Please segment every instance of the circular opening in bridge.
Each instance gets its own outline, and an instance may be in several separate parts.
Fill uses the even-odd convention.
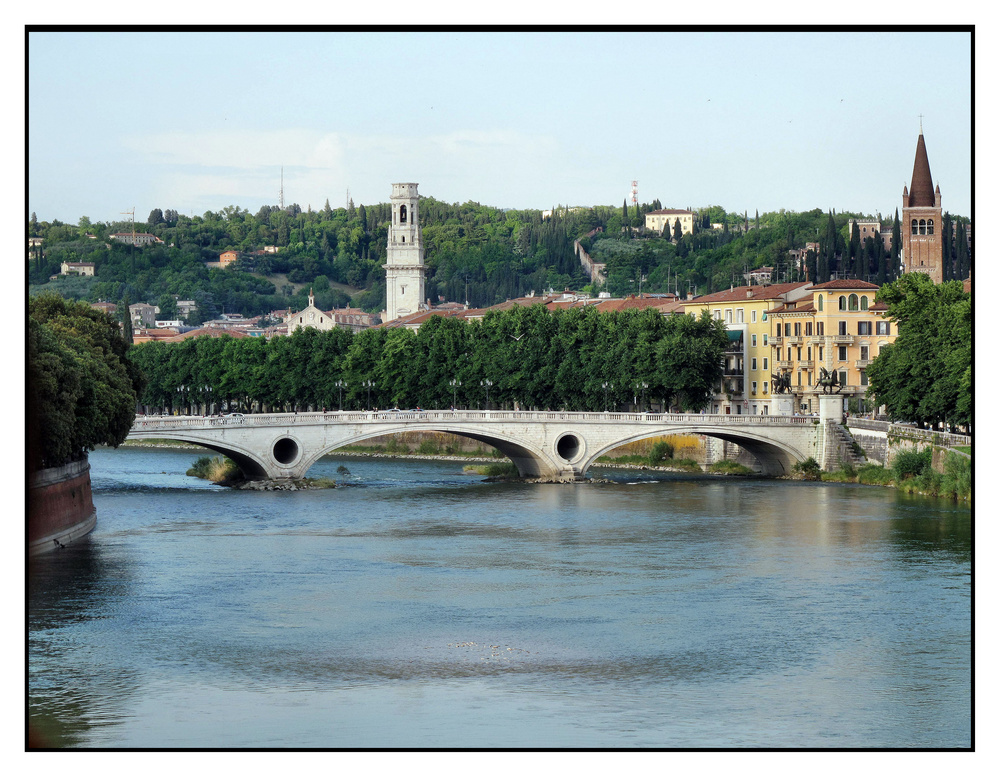
[[[579,438],[572,434],[566,434],[557,440],[556,449],[558,454],[565,460],[570,461],[577,457],[581,450],[581,442]]]
[[[277,440],[273,447],[273,455],[276,461],[282,464],[287,465],[295,461],[298,456],[299,448],[298,444],[293,440],[287,437]]]

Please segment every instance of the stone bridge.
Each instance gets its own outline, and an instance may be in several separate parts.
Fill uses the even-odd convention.
[[[580,480],[597,458],[624,444],[651,437],[674,434],[699,434],[734,442],[757,458],[761,474],[775,476],[789,473],[794,464],[811,456],[825,468],[835,468],[838,462],[830,460],[844,433],[838,418],[732,415],[506,411],[426,411],[332,412],[211,417],[184,416],[138,417],[127,439],[166,439],[194,443],[224,455],[236,462],[248,479],[288,480],[302,477],[320,457],[341,447],[379,436],[411,431],[446,432],[470,438],[494,447],[511,459],[522,476],[558,480]]]

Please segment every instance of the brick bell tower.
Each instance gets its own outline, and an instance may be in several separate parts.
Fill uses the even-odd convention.
[[[903,272],[926,272],[937,284],[943,281],[942,213],[940,188],[933,185],[924,139],[921,127],[917,143],[914,165],[909,192],[904,185],[901,222]]]
[[[418,220],[418,183],[393,183],[391,196],[392,220],[388,236],[386,271],[386,321],[393,320],[403,315],[414,313],[423,308],[424,299],[425,277],[424,252],[421,232]]]

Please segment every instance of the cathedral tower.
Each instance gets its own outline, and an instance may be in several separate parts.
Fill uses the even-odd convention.
[[[393,183],[391,196],[392,220],[388,236],[386,270],[386,321],[393,320],[401,316],[417,312],[424,304],[425,273],[423,244],[418,218],[418,196],[416,183]]]
[[[933,185],[922,129],[918,138],[914,164],[909,192],[904,185],[901,221],[903,272],[926,272],[937,284],[943,281],[942,209],[940,188]]]

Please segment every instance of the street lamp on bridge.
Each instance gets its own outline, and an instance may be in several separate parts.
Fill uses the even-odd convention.
[[[638,382],[635,387],[636,391],[641,391],[641,402],[638,408],[639,412],[642,412],[642,409],[645,405],[645,391],[648,387],[648,383],[644,382]],[[635,402],[635,395],[634,400]]]
[[[608,408],[608,391],[609,389],[613,390],[614,388],[613,383],[605,382],[602,383],[602,387],[604,390],[604,395],[605,399],[604,406],[605,404],[604,411],[607,412]]]
[[[334,384],[338,389],[338,407],[339,411],[342,411],[342,391],[346,384],[342,379],[338,379]]]
[[[461,381],[456,378],[449,381],[449,385],[452,387],[453,391],[453,410],[457,403],[457,387],[462,386]]]
[[[368,400],[367,405],[368,409],[371,409],[371,400],[370,396],[371,392],[371,388],[376,384],[371,380],[370,379],[362,381],[362,386],[366,387],[367,391],[367,396]]]
[[[488,379],[480,381],[481,386],[485,387],[486,393],[486,410],[489,410],[489,389],[494,383]]]

